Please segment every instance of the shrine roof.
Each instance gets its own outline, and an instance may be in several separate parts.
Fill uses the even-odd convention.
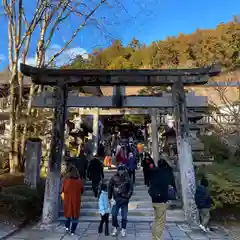
[[[216,65],[214,66],[201,68],[183,69],[172,69],[168,70],[162,69],[130,69],[112,70],[90,69],[50,69],[38,68],[23,64],[21,64],[20,67],[22,73],[27,77],[31,77],[33,82],[37,84],[48,85],[56,85],[59,81],[63,80],[71,86],[76,86],[80,85],[85,86],[100,86],[123,85],[127,86],[160,85],[169,85],[174,83],[178,77],[184,77],[184,84],[187,85],[202,84],[207,83],[208,77],[217,76],[221,71],[220,67]]]

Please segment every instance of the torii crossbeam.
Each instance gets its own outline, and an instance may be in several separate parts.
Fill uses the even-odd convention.
[[[27,76],[31,77],[33,82],[36,84],[45,85],[49,85],[53,86],[58,84],[59,81],[63,81],[69,85],[67,86],[111,86],[115,85],[130,86],[153,86],[172,85],[177,80],[178,80],[180,77],[184,85],[190,85],[203,84],[207,83],[209,77],[216,76],[220,73],[220,67],[216,66],[203,68],[187,69],[178,69],[164,70],[154,69],[144,70],[140,69],[116,70],[109,70],[87,69],[80,70],[76,69],[72,70],[68,69],[50,69],[38,68],[22,64],[21,63],[20,68],[22,73]]]

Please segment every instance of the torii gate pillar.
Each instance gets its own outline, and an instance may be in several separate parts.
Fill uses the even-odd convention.
[[[98,149],[99,133],[99,110],[97,107],[94,111],[93,118],[93,156],[97,154],[98,153]]]
[[[51,151],[49,160],[49,164],[45,187],[44,205],[43,206],[42,222],[46,224],[53,222],[57,218],[59,209],[59,204],[60,196],[59,198],[60,189],[60,185],[61,163],[63,151],[64,143],[64,132],[66,116],[66,111],[67,95],[68,97],[67,90],[67,85],[61,80],[55,88],[55,110],[54,114],[55,116],[53,124],[53,128],[51,146]]]
[[[153,159],[155,163],[156,167],[159,159],[159,148],[158,135],[157,118],[157,110],[156,108],[152,108],[151,111],[151,130],[152,146],[152,153]]]
[[[195,194],[196,186],[194,169],[192,155],[192,149],[190,143],[188,122],[186,106],[186,102],[184,88],[182,81],[179,79],[173,84],[172,88],[173,100],[175,117],[176,135],[177,146],[178,154],[178,163],[180,171],[181,187],[182,198],[184,211],[186,220],[192,225],[198,225],[199,221],[199,216],[197,208],[195,202]]]

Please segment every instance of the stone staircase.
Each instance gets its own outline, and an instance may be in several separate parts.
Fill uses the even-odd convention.
[[[134,187],[134,191],[129,203],[129,207],[128,220],[130,222],[153,222],[153,210],[150,196],[148,194],[148,188],[144,184],[143,172],[139,169],[136,173],[136,183]],[[79,221],[84,222],[98,222],[100,218],[99,219],[98,204],[98,199],[94,197],[91,187],[91,182],[87,181],[85,184],[85,191],[82,196],[82,200]],[[170,205],[167,211],[167,222],[185,222],[184,214],[181,208],[181,205],[179,201],[173,201]],[[104,172],[106,180],[109,180],[112,175],[117,171],[115,170],[105,170]],[[64,220],[63,213],[63,208],[60,209],[59,219],[60,221]]]

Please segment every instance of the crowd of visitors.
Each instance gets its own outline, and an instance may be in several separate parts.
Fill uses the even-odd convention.
[[[81,196],[84,190],[84,181],[88,178],[92,183],[92,190],[99,203],[99,207],[100,221],[98,231],[100,235],[103,231],[103,226],[105,225],[104,233],[107,237],[109,234],[109,216],[112,215],[112,236],[117,236],[119,227],[120,227],[120,232],[123,237],[126,235],[126,231],[128,211],[128,205],[133,192],[135,181],[135,172],[137,168],[142,168],[145,184],[148,188],[148,192],[152,200],[152,204],[154,211],[154,222],[152,226],[152,240],[158,240],[162,239],[168,205],[169,200],[175,200],[177,190],[172,169],[165,159],[161,158],[156,164],[149,153],[144,151],[143,144],[135,142],[131,136],[128,141],[124,140],[122,145],[120,140],[114,149],[110,151],[104,151],[104,143],[101,143],[103,147],[100,151],[107,153],[103,162],[100,156],[94,156],[91,161],[87,160],[86,154],[82,148],[79,157],[71,156],[68,160],[67,172],[63,182],[62,191],[62,198],[64,201],[64,215],[66,218],[65,229],[74,235],[77,225],[80,212]],[[203,179],[197,188],[196,195],[196,204],[199,210],[201,222],[200,228],[205,231],[208,231],[209,213],[212,202],[209,193],[207,189],[208,183],[207,179]],[[104,166],[118,169],[107,184],[104,178]],[[119,226],[117,217],[120,209],[121,213],[121,226]]]

